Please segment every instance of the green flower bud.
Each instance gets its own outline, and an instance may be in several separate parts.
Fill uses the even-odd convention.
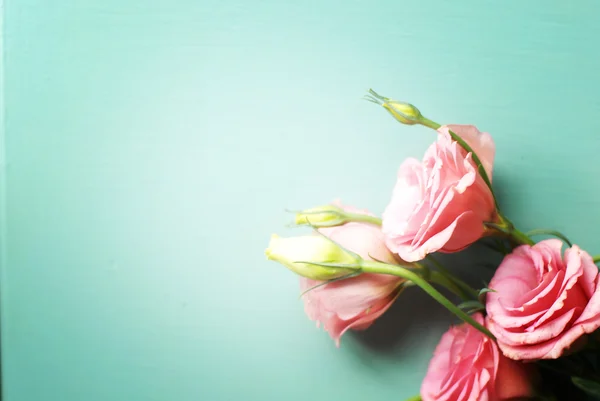
[[[357,270],[361,259],[355,255],[345,250],[330,240],[323,236],[319,235],[314,235],[286,238],[282,238],[274,234],[271,238],[269,245],[265,252],[267,259],[276,261],[282,264],[297,274],[310,279],[319,280],[329,280],[349,274]],[[325,266],[319,264],[336,265],[353,265],[357,267],[345,267]]]
[[[369,90],[370,95],[366,95],[364,99],[380,105],[386,109],[396,120],[403,124],[409,125],[422,124],[422,114],[416,107],[409,103],[398,101],[384,97],[376,93],[373,89]]]
[[[348,217],[343,209],[337,206],[331,205],[326,205],[309,209],[296,213],[295,222],[298,225],[311,225],[314,227],[330,227],[344,224],[349,221]]]

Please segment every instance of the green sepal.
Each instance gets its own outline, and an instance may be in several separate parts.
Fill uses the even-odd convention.
[[[483,288],[479,291],[478,295],[478,299],[481,304],[485,305],[486,298],[486,294],[490,292],[496,292],[496,291],[490,288]]]
[[[360,272],[354,272],[349,274],[332,279],[324,281],[314,286],[309,288],[301,293],[300,297],[304,296],[305,294],[313,290],[331,283],[338,281],[355,277],[361,274]]]

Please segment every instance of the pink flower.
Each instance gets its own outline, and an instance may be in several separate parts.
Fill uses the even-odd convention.
[[[367,328],[392,305],[399,294],[403,279],[389,275],[369,274],[365,273],[358,276],[329,283],[310,290],[303,297],[305,304],[305,310],[309,318],[316,321],[318,327],[321,323],[339,347],[341,336],[349,329],[362,330]],[[371,224],[351,222],[341,226],[319,229],[320,232],[345,248],[359,255],[366,260],[375,260],[395,264],[399,262],[396,256],[387,249],[383,235],[379,227]],[[322,282],[300,277],[301,288],[304,292]],[[368,214],[368,212],[336,204],[348,212]]]
[[[532,246],[524,245],[517,248],[502,261],[489,285],[495,292],[488,293],[486,307],[489,320],[489,329],[497,338],[498,343],[504,354],[510,358],[518,360],[555,359],[559,357],[566,351],[574,348],[585,339],[584,334],[594,332],[600,325],[600,293],[598,289],[598,270],[589,254],[575,246],[568,249],[561,255],[562,242],[555,239],[549,239]]]
[[[493,195],[481,177],[472,158],[459,144],[450,138],[449,129],[462,137],[477,154],[491,180],[495,148],[492,138],[488,133],[481,133],[474,126],[462,125],[450,125],[439,128],[438,140],[429,147],[421,163],[415,159],[408,159],[401,165],[392,198],[383,215],[382,230],[386,237],[387,246],[406,261],[417,261],[423,259],[426,255],[437,251],[449,253],[459,251],[481,238],[484,233],[484,221],[494,221],[496,215]]]
[[[422,401],[500,401],[526,398],[533,396],[533,388],[532,381],[534,373],[531,366],[526,367],[519,362],[510,360],[501,354],[495,342],[468,324],[463,324],[450,328],[443,336],[435,351],[421,388]],[[482,325],[484,320],[481,314],[477,313],[472,317]]]

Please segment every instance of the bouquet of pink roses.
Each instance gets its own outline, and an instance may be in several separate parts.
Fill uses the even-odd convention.
[[[573,400],[600,396],[600,290],[597,263],[600,257],[593,257],[555,230],[520,231],[500,210],[492,185],[495,146],[491,136],[470,125],[441,125],[425,117],[413,105],[383,97],[371,90],[366,99],[382,106],[400,123],[409,125],[420,124],[437,131],[437,139],[427,150],[422,160],[408,159],[399,168],[396,185],[382,217],[337,202],[295,213],[295,224],[313,228],[310,235],[286,238],[273,235],[266,253],[268,258],[282,264],[299,275],[306,313],[330,334],[337,346],[346,330],[365,330],[391,306],[407,287],[419,287],[460,319],[462,323],[450,328],[442,337],[433,355],[419,395],[414,400],[432,401]],[[434,258],[433,254],[459,252],[484,237],[504,257],[486,288],[473,288],[457,277]],[[461,301],[457,304],[443,294],[449,292]],[[553,238],[534,241],[540,235]]]

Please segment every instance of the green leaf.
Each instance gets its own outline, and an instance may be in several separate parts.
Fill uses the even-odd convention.
[[[465,309],[471,308],[474,309],[478,309],[482,310],[485,309],[484,305],[478,301],[471,300],[473,301],[466,301],[458,305],[458,309],[459,308],[464,310]]]
[[[484,288],[479,291],[478,298],[479,302],[480,302],[483,304],[485,304],[485,294],[489,293],[490,292],[496,292],[495,290],[488,288]]]
[[[480,290],[478,295],[480,296],[486,293],[491,292],[496,292],[496,291],[490,288],[484,288]]]
[[[574,376],[570,379],[574,385],[588,394],[593,396],[596,398],[600,399],[600,383]]]

